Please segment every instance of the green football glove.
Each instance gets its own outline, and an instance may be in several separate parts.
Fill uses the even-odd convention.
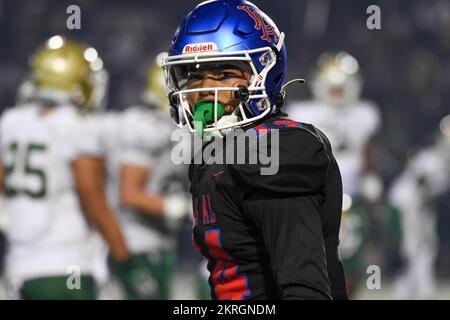
[[[158,299],[159,293],[158,282],[153,274],[145,264],[136,256],[131,255],[127,260],[119,262],[109,257],[109,263],[111,270],[117,277],[126,292],[128,298],[132,300],[139,300]]]

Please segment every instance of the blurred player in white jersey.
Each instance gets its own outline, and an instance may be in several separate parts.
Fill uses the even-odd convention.
[[[324,53],[319,57],[316,69],[313,73],[312,80],[312,86],[313,100],[295,102],[288,105],[287,112],[292,119],[313,124],[325,133],[330,141],[342,175],[344,198],[340,237],[341,241],[340,254],[345,267],[349,298],[354,293],[361,273],[361,261],[367,229],[367,215],[362,213],[358,199],[364,199],[375,203],[381,195],[382,191],[381,179],[374,173],[371,154],[371,140],[380,126],[380,115],[377,107],[374,103],[362,100],[360,96],[363,82],[358,63],[354,57],[345,52],[335,53]]]
[[[5,111],[0,124],[0,186],[5,195],[4,211],[9,215],[7,233],[10,246],[7,259],[7,279],[22,299],[95,299],[97,294],[93,270],[92,225],[98,229],[108,244],[115,258],[122,264],[128,264],[128,250],[117,223],[109,208],[102,188],[101,171],[102,166],[98,146],[83,114],[100,104],[106,89],[107,77],[97,53],[94,49],[59,36],[53,36],[32,57],[29,83],[33,89],[26,94],[27,103]]]
[[[186,193],[187,168],[175,165],[171,159],[171,134],[174,129],[170,119],[169,106],[165,91],[165,82],[163,72],[159,65],[155,64],[149,69],[147,85],[142,98],[144,104],[130,107],[115,117],[110,115],[109,133],[106,132],[106,140],[114,140],[119,143],[106,143],[109,147],[107,154],[110,179],[112,186],[109,191],[112,199],[116,197],[120,223],[133,258],[142,268],[146,268],[153,277],[142,278],[138,289],[130,287],[127,279],[133,275],[119,268],[114,261],[110,260],[110,272],[119,279],[127,299],[170,299],[171,281],[174,269],[174,259],[175,241],[171,224],[189,217],[191,204]]]
[[[394,299],[435,299],[435,261],[438,251],[438,241],[436,224],[437,214],[435,206],[435,199],[449,190],[450,184],[450,115],[441,121],[441,129],[442,133],[435,144],[421,150],[410,159],[401,175],[396,179],[389,193],[390,203],[400,212],[401,230],[401,253],[405,261],[405,268],[397,280],[394,289]]]

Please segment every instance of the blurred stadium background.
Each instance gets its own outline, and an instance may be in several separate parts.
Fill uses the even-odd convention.
[[[363,97],[375,101],[381,108],[383,127],[375,139],[375,166],[387,187],[400,172],[411,152],[431,143],[437,132],[440,119],[450,112],[450,2],[446,0],[399,0],[395,1],[353,0],[332,1],[328,0],[253,0],[255,4],[272,16],[281,30],[285,31],[289,58],[289,77],[307,77],[317,58],[323,51],[348,51],[359,61],[365,81]],[[44,0],[0,0],[0,110],[14,104],[18,87],[26,75],[28,58],[37,46],[56,33],[92,44],[99,52],[110,75],[110,85],[108,109],[121,109],[138,102],[148,67],[159,52],[166,50],[178,23],[198,1],[188,0],[126,0],[86,0],[82,1]],[[385,229],[382,216],[375,216],[367,261],[382,266],[382,290],[370,290],[362,288],[355,298],[387,299],[391,297],[392,280],[402,268],[403,262],[398,253],[398,235]],[[450,203],[448,194],[438,201],[438,232],[440,244],[436,267],[438,279],[438,298],[450,299]],[[191,247],[189,230],[184,230],[180,235],[179,253],[179,273],[174,298],[193,298],[193,292],[182,288],[193,287],[189,274],[200,259]],[[81,7],[81,30],[67,30],[66,25],[66,7],[75,3]],[[367,7],[373,3],[381,7],[382,30],[366,29]],[[310,97],[310,92],[305,86],[290,90],[290,98],[301,99]]]

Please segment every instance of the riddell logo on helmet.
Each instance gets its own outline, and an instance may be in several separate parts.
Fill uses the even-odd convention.
[[[183,53],[197,53],[202,52],[217,51],[217,45],[214,43],[210,42],[208,43],[190,44],[186,45],[183,49]]]

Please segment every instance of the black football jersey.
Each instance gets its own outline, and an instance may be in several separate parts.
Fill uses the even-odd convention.
[[[191,164],[189,172],[194,213],[193,242],[196,247],[208,260],[209,282],[213,299],[345,299],[346,295],[343,268],[338,256],[338,239],[342,201],[342,184],[339,170],[326,137],[312,125],[300,123],[281,117],[272,117],[248,129],[253,130],[259,139],[267,138],[269,148],[273,143],[270,136],[277,129],[279,138],[276,146],[279,150],[278,173],[270,175],[261,175],[262,163],[226,164]],[[258,151],[257,146],[250,143],[238,150],[235,144],[226,144],[223,151],[226,155],[233,147],[235,152],[244,152],[247,156]]]

